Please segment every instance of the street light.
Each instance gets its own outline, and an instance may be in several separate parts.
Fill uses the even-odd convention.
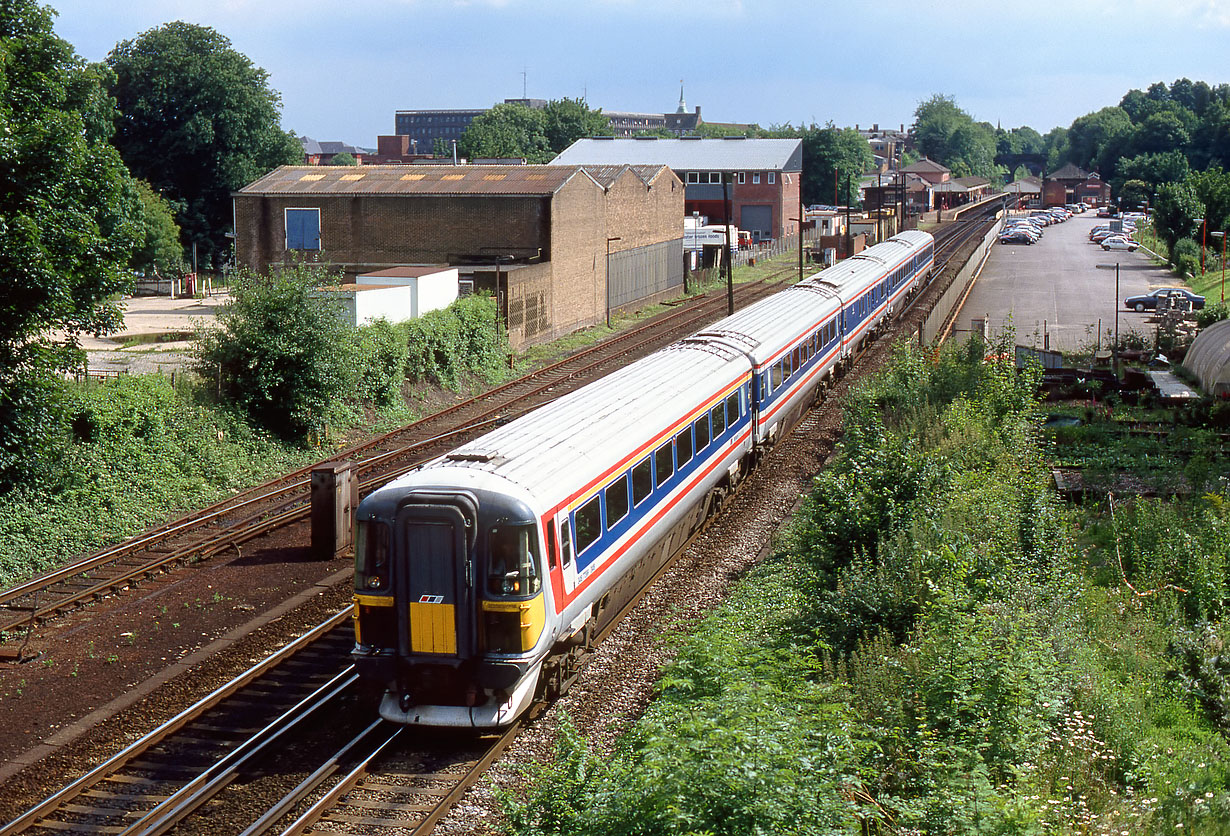
[[[1120,267],[1119,262],[1112,264],[1096,264],[1096,269],[1115,269],[1115,285],[1114,308],[1115,312],[1114,337],[1114,341],[1112,347],[1112,365],[1116,378],[1118,375],[1118,353],[1119,331],[1119,305],[1120,283]]]
[[[1205,271],[1205,260],[1204,258],[1205,242],[1207,242],[1207,237],[1205,233],[1206,226],[1204,218],[1194,218],[1193,221],[1199,224],[1202,232],[1201,258],[1200,265],[1202,278]]]
[[[1221,283],[1220,300],[1223,304],[1225,300],[1224,290],[1225,282],[1226,260],[1226,245],[1227,231],[1213,231],[1210,234],[1216,237],[1221,237],[1223,244],[1222,258],[1221,260],[1222,274]]]
[[[610,265],[610,243],[622,240],[620,236],[608,237],[606,240],[606,324],[609,329],[611,326],[611,306],[610,302],[611,294]]]

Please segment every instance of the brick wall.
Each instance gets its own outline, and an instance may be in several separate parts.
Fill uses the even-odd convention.
[[[235,198],[238,263],[257,272],[264,272],[271,265],[285,263],[302,254],[285,250],[285,208],[320,208],[321,261],[341,266],[346,275],[405,264],[476,262],[497,253],[523,258],[550,257],[549,222],[549,197],[478,196],[448,197],[381,195],[354,195],[268,196],[240,195]]]

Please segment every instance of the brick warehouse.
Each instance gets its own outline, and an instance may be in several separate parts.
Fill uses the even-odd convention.
[[[281,167],[234,194],[237,263],[258,273],[306,258],[338,268],[346,278],[392,267],[440,264],[453,266],[478,289],[496,290],[498,270],[501,313],[513,348],[546,341],[605,320],[609,312],[677,295],[683,285],[682,228],[684,187],[665,165],[648,166],[445,166]]]

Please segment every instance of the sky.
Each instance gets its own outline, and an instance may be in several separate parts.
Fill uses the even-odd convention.
[[[41,0],[59,13],[54,30],[88,61],[103,60],[116,44],[173,20],[212,26],[269,76],[269,85],[281,95],[283,128],[317,139],[374,148],[377,135],[392,134],[397,110],[488,107],[507,98],[583,98],[595,109],[673,113],[679,102],[681,81],[689,111],[700,105],[704,121],[807,125],[909,127],[918,104],[936,94],[949,96],[974,119],[1011,128],[1027,125],[1042,133],[1119,101],[1128,90],[1183,78],[1230,84],[1230,0],[1030,0],[998,4],[980,0],[882,0],[876,3],[784,0],[390,0],[353,4],[321,0]]]

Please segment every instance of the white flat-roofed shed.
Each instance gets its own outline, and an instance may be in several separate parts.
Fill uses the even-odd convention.
[[[458,272],[456,268],[431,266],[427,267],[399,267],[358,276],[355,283],[320,288],[318,293],[336,301],[340,305],[342,318],[354,326],[366,325],[380,318],[395,324],[417,318],[431,311],[445,308],[458,297]]]
[[[404,286],[410,288],[412,308],[409,318],[417,318],[431,311],[445,308],[458,298],[459,277],[457,268],[437,265],[424,266],[401,266],[359,275],[355,278],[358,285]]]

